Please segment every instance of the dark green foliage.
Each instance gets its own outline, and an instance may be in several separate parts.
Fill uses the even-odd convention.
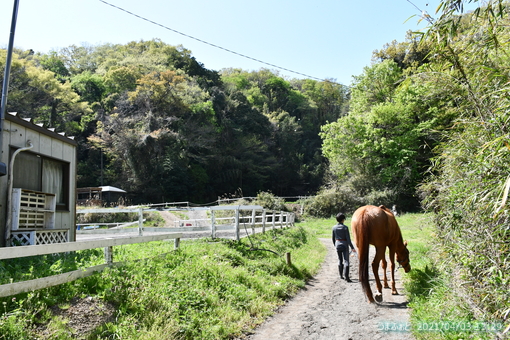
[[[347,88],[338,84],[308,80],[286,80],[268,69],[248,73],[240,70],[225,70],[220,73],[207,69],[182,46],[172,46],[157,40],[132,42],[123,45],[71,46],[45,54],[19,51],[21,57],[13,62],[9,109],[75,136],[78,143],[78,187],[113,185],[128,191],[132,203],[176,201],[210,202],[225,193],[241,192],[247,196],[254,196],[261,191],[271,191],[280,196],[304,195],[315,192],[322,183],[327,164],[321,154],[320,126],[339,117],[347,101]]]
[[[71,74],[66,67],[63,60],[58,56],[56,52],[53,51],[46,55],[42,55],[39,60],[40,65],[46,70],[52,71],[56,76],[57,79],[63,83],[68,80]]]
[[[106,89],[103,78],[99,75],[95,74],[91,74],[88,70],[82,73],[73,77],[71,82],[73,90],[79,95],[82,100],[86,101],[90,104],[99,103],[101,102],[105,93]]]

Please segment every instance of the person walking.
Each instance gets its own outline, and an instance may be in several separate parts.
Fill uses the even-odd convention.
[[[338,265],[340,277],[344,279],[348,282],[352,282],[349,276],[349,246],[353,252],[357,252],[356,251],[351,241],[350,234],[348,228],[344,223],[346,218],[344,214],[340,212],[336,215],[336,219],[338,223],[333,227],[332,232],[332,240],[337,252],[339,261]]]

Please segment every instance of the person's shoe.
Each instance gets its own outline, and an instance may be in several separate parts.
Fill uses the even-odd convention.
[[[349,276],[349,266],[346,266],[345,269],[345,280],[348,282],[352,282],[352,281]]]
[[[340,277],[342,279],[344,279],[344,275],[343,272],[344,268],[343,267],[345,266],[341,265],[338,265]]]

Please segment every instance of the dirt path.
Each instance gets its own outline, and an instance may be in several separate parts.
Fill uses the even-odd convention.
[[[351,275],[352,283],[348,283],[338,277],[338,260],[330,239],[321,239],[329,251],[319,273],[311,280],[301,292],[281,308],[252,334],[244,338],[249,340],[286,339],[325,339],[367,339],[371,340],[380,339],[414,339],[409,332],[391,332],[382,330],[383,326],[405,325],[409,320],[407,304],[400,278],[400,272],[396,272],[397,289],[401,295],[392,296],[390,289],[384,289],[383,294],[385,301],[380,304],[368,304],[358,279],[358,260],[356,255],[351,257]],[[371,276],[372,289],[375,290],[375,282]]]

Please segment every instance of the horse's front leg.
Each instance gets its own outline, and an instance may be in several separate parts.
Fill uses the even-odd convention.
[[[388,284],[387,273],[387,262],[385,258],[385,256],[383,256],[383,258],[381,261],[383,272],[383,287],[386,288],[390,288]]]
[[[395,256],[395,252],[390,249],[390,261],[391,279],[391,283],[392,295],[398,295],[398,293],[396,289],[395,276],[394,278],[395,264],[395,260],[394,262]]]
[[[382,292],[382,284],[381,284],[378,271],[379,267],[379,262],[384,258],[385,248],[387,247],[376,247],[376,253],[374,259],[372,263],[372,267],[376,283],[377,291],[377,292],[374,297],[377,302],[381,302],[383,301]]]

